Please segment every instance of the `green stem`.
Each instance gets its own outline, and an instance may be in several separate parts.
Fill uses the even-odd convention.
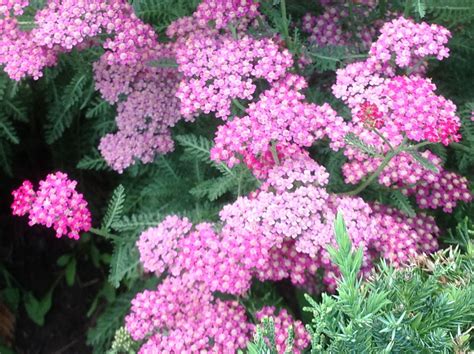
[[[472,153],[471,149],[467,146],[463,144],[454,142],[449,145],[449,146],[459,150],[461,150],[468,153]]]
[[[289,27],[287,16],[286,5],[286,0],[281,0],[280,2],[281,18],[282,16],[283,26],[283,32],[285,39],[286,44],[287,42],[288,48],[290,48],[291,40],[290,42]]]
[[[232,103],[243,112],[247,111],[246,110],[246,108],[236,99],[232,99]]]
[[[272,156],[274,160],[276,165],[280,165],[280,161],[278,157],[278,154],[276,148],[276,142],[272,140],[270,150],[271,150]]]
[[[403,149],[403,151],[417,150],[422,147],[428,145],[432,144],[432,142],[428,142],[427,141],[414,145],[409,146]]]
[[[377,134],[375,135],[377,135],[387,144],[390,149],[391,150],[393,151],[394,149],[390,142],[378,131],[379,130],[375,128],[375,129],[372,130]]]
[[[104,230],[95,228],[91,228],[89,231],[94,234],[108,239],[119,240],[121,239],[118,236],[111,234]]]
[[[406,144],[407,138],[405,137],[402,143],[399,145],[397,149],[389,152],[379,166],[374,172],[374,173],[355,189],[346,193],[348,195],[354,195],[358,194],[364,190],[368,185],[374,181],[393,158],[397,155],[402,151],[406,150]]]

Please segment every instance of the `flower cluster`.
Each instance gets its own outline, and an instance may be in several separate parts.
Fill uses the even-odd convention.
[[[291,316],[286,309],[282,309],[276,314],[276,309],[272,306],[265,306],[255,314],[256,320],[262,321],[262,319],[271,317],[273,320],[275,331],[275,343],[278,353],[284,352],[286,347],[289,328],[292,327],[294,334],[294,342],[293,353],[300,353],[307,347],[310,342],[310,336],[306,331],[302,322],[300,321],[295,321]]]
[[[177,94],[181,102],[181,112],[186,118],[201,112],[207,113],[215,112],[216,116],[225,119],[230,115],[232,99],[251,99],[256,89],[255,79],[262,78],[272,82],[282,77],[288,68],[294,64],[290,53],[286,50],[281,51],[278,45],[270,39],[255,39],[245,36],[236,40],[229,35],[207,36],[200,36],[194,35],[187,41],[185,46],[178,46],[176,53],[176,59],[179,66],[179,70],[183,75]]]
[[[449,57],[449,49],[445,46],[451,36],[450,31],[441,26],[434,24],[428,24],[424,22],[416,23],[413,20],[400,17],[384,24],[380,31],[381,33],[376,42],[372,44],[369,53],[370,56],[381,63],[389,62],[395,56],[395,62],[399,67],[404,68],[416,65],[419,61],[428,56],[434,56],[439,60]]]
[[[309,34],[309,41],[313,44],[319,47],[332,46],[356,46],[365,49],[369,48],[380,26],[380,21],[376,21],[369,26],[364,24],[360,21],[354,21],[353,18],[364,18],[368,16],[372,6],[355,6],[351,11],[344,1],[328,4],[322,14],[317,16],[307,13],[303,18],[302,29]],[[350,11],[354,12],[351,17]]]
[[[215,144],[211,152],[211,158],[216,161],[220,161],[232,166],[239,162],[238,156],[243,156],[245,161],[250,160],[249,155],[255,159],[271,155],[272,142],[275,142],[280,150],[298,151],[299,147],[309,147],[317,140],[326,137],[330,137],[331,147],[336,150],[343,145],[343,139],[347,132],[347,125],[327,103],[321,106],[304,102],[304,96],[300,91],[308,86],[306,82],[301,76],[289,74],[280,81],[273,83],[272,87],[261,94],[257,102],[251,103],[246,111],[247,115],[241,118],[236,117],[231,121],[219,127],[215,139]]]
[[[195,352],[210,351],[220,353],[230,353],[244,347],[247,343],[252,326],[247,320],[245,313],[245,308],[234,301],[225,301],[214,297],[205,285],[184,276],[182,277],[168,277],[160,284],[156,290],[147,290],[138,294],[132,301],[132,307],[130,313],[125,320],[127,330],[135,341],[149,337],[138,353]]]
[[[230,24],[234,25],[240,20],[249,20],[254,18],[259,15],[257,2],[253,0],[203,0],[198,6],[194,15],[201,25],[207,25],[210,20],[215,27],[215,28],[220,29],[224,28]]]
[[[31,182],[26,180],[17,190],[12,192],[14,200],[12,204],[12,214],[22,216],[28,214],[29,218],[29,226],[40,224],[54,229],[58,238],[65,235],[73,239],[79,239],[79,232],[84,231],[88,231],[91,227],[91,216],[90,212],[87,208],[87,202],[83,199],[83,195],[79,193],[75,190],[77,182],[69,179],[66,173],[57,172],[56,173],[47,175],[45,180],[40,181],[38,190],[35,191]]]
[[[348,124],[350,132],[366,145],[374,147],[377,153],[371,155],[348,143],[343,152],[350,160],[342,167],[346,183],[357,183],[369,174],[376,172],[387,154],[393,151],[407,141],[423,144],[429,142],[447,145],[460,140],[460,130],[461,122],[456,113],[456,107],[453,102],[435,93],[436,87],[429,78],[422,77],[417,72],[427,56],[436,56],[439,60],[447,57],[450,51],[445,46],[450,36],[449,31],[440,26],[414,22],[402,17],[385,24],[381,29],[381,36],[372,44],[367,61],[352,63],[337,72],[336,82],[332,87],[334,95],[344,101],[351,110],[353,118]],[[428,150],[422,152],[420,158],[416,159],[417,152],[411,150],[400,150],[386,165],[378,177],[379,184],[394,187],[408,187],[407,194],[414,194],[419,205],[425,208],[443,207],[445,211],[450,212],[458,201],[469,201],[471,197],[468,188],[467,180],[444,170],[441,165],[441,159]],[[422,158],[439,172],[429,171],[418,159]],[[407,75],[397,75],[396,65],[407,70]],[[441,179],[448,183],[447,187],[439,188]]]
[[[169,68],[152,67],[145,64],[128,65],[120,64],[110,64],[104,55],[94,66],[94,72],[97,88],[108,102],[117,104],[117,113],[116,120],[118,131],[102,137],[99,147],[100,152],[109,165],[116,171],[121,172],[126,168],[135,163],[136,158],[144,163],[153,161],[156,153],[166,153],[174,149],[170,130],[181,118],[179,111],[179,101],[175,96],[179,78],[176,70]],[[154,57],[159,58],[164,58],[170,55],[169,50],[164,48],[154,51]],[[122,100],[118,100],[121,95]]]
[[[31,31],[25,31],[19,28],[16,18],[10,17],[12,9],[14,17],[22,14],[22,8],[28,4],[22,1],[13,5],[8,0],[6,5],[0,6],[0,15],[5,15],[0,20],[0,65],[5,65],[5,70],[12,79],[17,80],[29,75],[36,79],[42,76],[42,71],[45,67],[54,65],[60,53],[67,52],[83,43],[88,39],[94,38],[103,33],[111,36],[106,39],[103,46],[106,51],[105,56],[110,64],[133,64],[142,63],[147,59],[147,55],[157,44],[156,34],[151,26],[144,23],[133,13],[132,6],[125,1],[115,0],[101,0],[79,1],[65,0],[67,1],[48,1],[45,7],[36,13],[34,22],[35,26]]]

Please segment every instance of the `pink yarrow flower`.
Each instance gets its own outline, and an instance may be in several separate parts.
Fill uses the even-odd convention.
[[[69,179],[66,173],[58,172],[47,175],[45,180],[40,181],[38,190],[34,191],[32,183],[28,181],[23,182],[22,186],[12,192],[14,199],[12,206],[12,214],[22,216],[28,214],[30,226],[38,224],[53,228],[56,232],[56,236],[59,238],[65,235],[73,239],[79,239],[79,232],[91,230],[91,215],[83,196],[75,190],[77,182]]]

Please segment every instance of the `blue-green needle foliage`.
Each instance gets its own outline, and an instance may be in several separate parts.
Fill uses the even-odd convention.
[[[394,268],[382,263],[369,279],[365,281],[358,277],[363,255],[361,249],[353,251],[342,216],[338,215],[335,225],[337,248],[329,248],[332,259],[339,268],[341,274],[336,295],[324,295],[319,303],[307,296],[310,306],[304,309],[312,313],[313,319],[307,328],[312,338],[311,353],[459,353],[468,351],[471,339],[470,334],[474,320],[474,287],[473,283],[474,251],[471,240],[466,253],[462,253],[459,248],[449,248],[431,256],[418,256],[409,266],[402,268]]]

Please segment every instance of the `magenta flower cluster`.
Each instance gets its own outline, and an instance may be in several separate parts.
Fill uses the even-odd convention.
[[[70,238],[78,240],[80,231],[88,231],[91,227],[91,215],[83,196],[75,190],[77,182],[69,179],[66,173],[57,172],[56,173],[47,175],[46,179],[39,182],[39,188],[35,191],[31,182],[27,180],[23,182],[22,186],[12,192],[13,197],[12,210],[13,215],[23,216],[28,214],[30,226],[38,224],[54,229],[58,238],[64,235]]]
[[[348,131],[343,119],[327,104],[319,106],[305,102],[304,96],[300,91],[307,87],[306,81],[300,76],[290,74],[273,84],[272,87],[261,94],[257,102],[251,103],[246,111],[247,115],[241,118],[236,117],[231,121],[219,127],[215,139],[215,144],[211,151],[211,158],[216,161],[224,162],[231,167],[238,163],[241,155],[249,167],[259,167],[253,171],[260,177],[266,176],[264,166],[248,163],[261,157],[271,156],[272,141],[276,143],[281,152],[295,152],[301,147],[310,147],[315,141],[326,137],[330,137],[331,147],[335,150],[343,146],[344,137]],[[271,167],[272,160],[269,161]]]

